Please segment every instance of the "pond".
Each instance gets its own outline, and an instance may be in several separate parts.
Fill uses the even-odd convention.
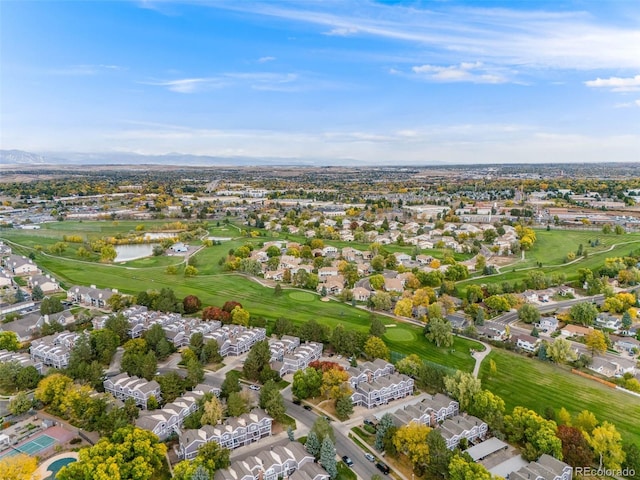
[[[114,262],[123,262],[146,257],[153,255],[153,249],[154,245],[150,244],[137,244],[135,245],[119,245],[115,246],[115,248],[117,255]]]

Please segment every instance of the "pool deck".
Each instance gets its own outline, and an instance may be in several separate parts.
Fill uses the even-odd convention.
[[[34,475],[34,478],[48,478],[53,472],[49,471],[48,468],[52,463],[58,460],[66,458],[73,458],[78,460],[78,452],[66,452],[61,454],[57,455],[46,460],[43,464],[39,466]]]

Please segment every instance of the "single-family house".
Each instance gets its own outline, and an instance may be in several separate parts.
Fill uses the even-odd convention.
[[[562,296],[575,296],[575,289],[572,287],[565,285],[563,285],[558,288],[558,294]]]
[[[561,329],[561,335],[564,337],[577,337],[584,336],[590,333],[593,329],[589,327],[586,327],[578,325],[569,324]]]
[[[624,351],[630,354],[637,354],[640,350],[640,341],[635,338],[631,337],[617,337],[611,339],[614,340],[614,347],[619,351]]]
[[[365,302],[368,301],[371,296],[371,291],[365,288],[361,287],[355,287],[352,291],[353,296],[354,300],[361,302]]]
[[[528,334],[517,334],[511,336],[511,341],[515,343],[518,348],[525,351],[533,353],[537,349],[540,339]]]
[[[559,320],[555,317],[541,317],[536,327],[544,332],[550,333],[554,332],[558,329],[559,325]]]
[[[539,297],[538,292],[531,290],[526,290],[526,291],[522,293],[522,297],[525,302],[530,303],[536,303],[539,301]]]

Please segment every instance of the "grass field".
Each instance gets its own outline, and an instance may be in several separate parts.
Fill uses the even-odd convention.
[[[536,268],[539,262],[543,265],[541,269],[546,275],[558,274],[564,274],[569,282],[577,278],[578,270],[584,268],[595,270],[602,266],[606,258],[622,256],[627,256],[631,251],[640,248],[640,233],[620,235],[611,234],[606,236],[600,232],[590,231],[556,230],[536,230],[537,240],[532,250],[525,253],[525,261],[514,260],[514,264],[501,268],[502,273],[497,275],[476,277],[465,280],[458,283],[459,290],[464,294],[467,286],[474,284],[479,285],[483,284],[509,282],[520,282],[527,278],[528,273]],[[581,243],[589,255],[585,258],[581,258],[569,265],[565,265],[566,254],[570,252],[576,252]],[[591,248],[588,241],[598,239],[600,243],[597,247]]]
[[[486,358],[481,367],[480,374],[483,386],[504,399],[508,412],[516,406],[524,406],[542,414],[547,407],[553,407],[557,412],[564,406],[572,415],[586,409],[594,413],[600,422],[606,420],[614,423],[625,439],[638,442],[640,438],[640,398],[615,390],[590,380],[571,373],[567,368],[559,367],[549,363],[528,359],[507,351],[493,350],[487,358],[495,361],[498,373],[493,377],[489,372],[489,362]]]

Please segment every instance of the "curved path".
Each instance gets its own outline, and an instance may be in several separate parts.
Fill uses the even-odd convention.
[[[474,340],[484,345],[485,349],[484,351],[476,352],[472,353],[476,363],[474,367],[473,374],[474,378],[478,378],[479,370],[484,359],[490,353],[492,349],[490,345],[484,342],[478,340]]]

